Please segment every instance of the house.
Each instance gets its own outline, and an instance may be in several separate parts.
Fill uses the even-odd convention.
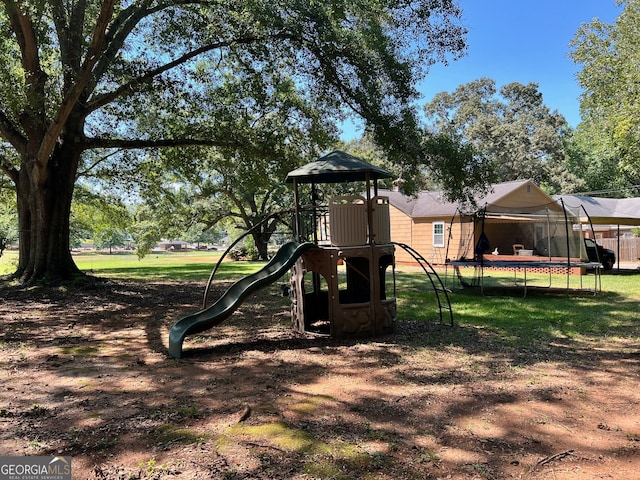
[[[611,199],[573,195],[549,196],[530,179],[494,184],[490,193],[476,199],[476,209],[465,209],[457,203],[447,201],[442,191],[425,191],[411,197],[397,191],[380,191],[379,195],[388,197],[392,241],[409,245],[433,264],[443,264],[448,260],[472,259],[478,255],[476,250],[483,231],[488,242],[482,249],[484,254],[496,252],[500,255],[529,254],[538,257],[582,257],[585,253],[582,249],[582,236],[593,238],[605,247],[613,250],[621,261],[637,262],[640,255],[640,238],[633,236],[632,229],[640,226],[640,198]],[[398,263],[415,263],[409,254],[399,250],[396,257]]]
[[[181,240],[173,239],[175,240],[162,240],[157,246],[158,249],[168,251],[178,251],[187,250],[190,244]]]
[[[473,259],[477,254],[476,249],[480,246],[484,253],[516,254],[518,250],[524,250],[519,254],[567,256],[567,248],[572,251],[580,248],[573,239],[572,249],[566,246],[567,236],[575,237],[573,230],[568,234],[565,227],[567,221],[562,206],[530,180],[523,180],[495,184],[489,194],[476,199],[477,209],[466,211],[457,203],[447,201],[441,191],[422,192],[415,196],[408,196],[396,191],[380,191],[380,195],[389,197],[391,235],[392,241],[410,245],[432,264],[443,264],[448,260]],[[403,251],[398,251],[396,258],[397,263],[413,263],[413,259]],[[478,245],[483,231],[488,241],[487,245]]]

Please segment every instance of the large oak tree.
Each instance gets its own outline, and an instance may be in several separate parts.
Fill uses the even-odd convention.
[[[583,124],[578,127],[582,143],[593,158],[587,166],[595,171],[605,183],[601,188],[613,189],[636,186],[636,189],[627,190],[628,194],[637,194],[637,186],[640,182],[640,0],[625,0],[617,2],[624,8],[613,24],[605,23],[597,19],[581,26],[571,43],[571,57],[581,68],[577,76],[578,82],[584,90],[580,102]],[[617,161],[617,172],[610,167]]]
[[[493,165],[498,181],[507,181],[533,178],[539,185],[546,185],[558,191],[565,189],[576,180],[564,167],[565,154],[563,140],[564,133],[568,127],[565,118],[556,111],[552,111],[545,105],[537,84],[533,83],[525,85],[515,82],[504,85],[498,90],[493,79],[482,78],[458,87],[452,92],[440,92],[424,107],[426,116],[433,131],[447,134],[472,146],[478,156],[483,159],[479,164]],[[567,181],[561,181],[561,177],[567,177]]]
[[[223,149],[251,151],[251,137],[245,138],[224,115],[225,99],[206,105],[213,122],[206,122],[189,112],[189,102],[200,95],[203,84],[222,86],[227,78],[242,78],[251,85],[264,69],[276,64],[308,101],[318,100],[336,121],[349,112],[359,115],[396,160],[410,164],[418,155],[413,108],[415,82],[433,62],[446,60],[464,50],[463,29],[457,22],[461,12],[452,0],[331,0],[286,0],[278,2],[267,0],[3,0],[0,4],[0,137],[0,171],[13,182],[16,193],[20,231],[19,277],[25,282],[62,279],[79,274],[69,252],[69,219],[72,195],[80,171],[88,170],[84,153],[96,149],[108,149],[106,159],[117,149],[136,149],[186,145],[206,145]],[[271,94],[255,82],[255,96]],[[178,124],[189,128],[173,128],[174,118],[186,120]]]

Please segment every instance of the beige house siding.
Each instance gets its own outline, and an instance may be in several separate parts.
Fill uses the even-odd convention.
[[[528,182],[511,192],[505,195],[497,201],[493,203],[493,206],[508,208],[515,206],[522,208],[533,207],[545,205],[549,205],[553,210],[560,211],[561,207],[550,197],[535,185],[531,182]]]
[[[467,222],[461,223],[458,215],[453,220],[449,217],[438,217],[419,219],[414,219],[414,225],[413,246],[426,260],[435,265],[444,264],[447,259],[453,260],[465,256],[473,256],[473,246],[474,242],[473,233],[473,222]],[[433,244],[433,226],[434,222],[443,222],[444,226],[444,246],[440,247]]]
[[[451,225],[451,234],[448,245],[448,260],[455,260],[473,258],[475,244],[477,240],[474,236],[474,223],[470,217],[466,217],[461,220],[460,217],[456,217],[455,221]]]
[[[412,220],[410,217],[394,206],[390,205],[389,210],[390,219],[391,241],[412,245]],[[407,263],[412,261],[411,257],[405,250],[398,248],[395,253],[396,261],[399,263]]]
[[[461,225],[458,218],[452,223],[450,217],[440,217],[411,219],[408,215],[391,205],[390,209],[391,229],[391,241],[407,244],[413,248],[432,264],[444,264],[448,254],[449,258],[458,258],[461,244],[463,247],[473,241],[472,235],[473,227],[472,222]],[[433,246],[433,222],[443,222],[445,246],[441,247]],[[398,264],[415,264],[413,257],[403,249],[397,247],[395,256]],[[469,251],[473,252],[473,246]]]
[[[414,220],[414,232],[413,247],[428,261],[433,264],[444,263],[446,248],[446,244],[448,224],[444,219],[434,218],[420,218]],[[433,221],[444,222],[445,238],[445,247],[435,247],[433,244]]]

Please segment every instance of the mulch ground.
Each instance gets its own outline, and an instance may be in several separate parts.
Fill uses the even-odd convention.
[[[512,351],[479,328],[404,321],[393,334],[359,342],[296,334],[290,329],[289,306],[275,285],[250,298],[227,322],[186,342],[184,359],[174,360],[167,355],[168,330],[178,318],[199,308],[203,285],[191,283],[102,282],[90,287],[20,290],[0,288],[0,455],[67,455],[73,458],[74,479],[503,479],[640,479],[640,357],[638,340],[607,339],[579,342],[558,340],[533,351]]]

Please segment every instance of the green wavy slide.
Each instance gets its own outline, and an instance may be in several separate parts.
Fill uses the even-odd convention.
[[[221,323],[232,314],[249,294],[274,282],[284,275],[293,265],[302,253],[315,245],[309,242],[302,243],[290,242],[281,247],[273,258],[260,270],[237,281],[213,304],[205,309],[180,319],[172,326],[169,336],[169,354],[177,359],[182,357],[182,347],[185,337],[205,331]]]

